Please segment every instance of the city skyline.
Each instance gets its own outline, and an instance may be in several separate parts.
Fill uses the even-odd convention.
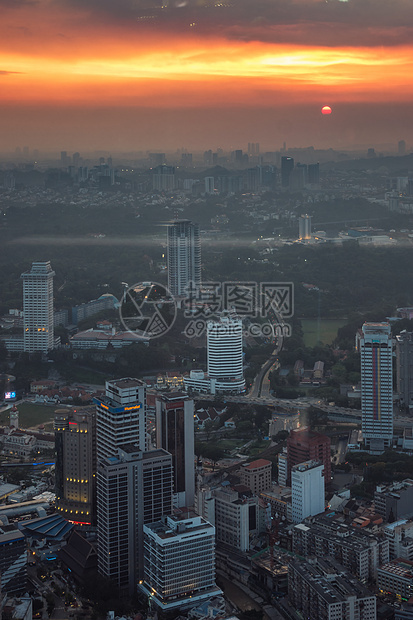
[[[406,0],[389,3],[377,0],[373,8],[363,0],[321,2],[312,0],[247,3],[241,0],[228,4],[207,1],[158,2],[82,3],[71,0],[62,3],[41,1],[2,6],[0,77],[4,86],[0,120],[4,147],[12,150],[18,145],[32,144],[41,149],[129,148],[173,148],[182,143],[191,150],[209,142],[226,147],[253,140],[279,147],[284,142],[338,147],[373,141],[390,142],[413,139],[409,127],[412,87],[407,77],[411,72],[412,15]],[[332,107],[332,115],[321,115],[324,104]]]

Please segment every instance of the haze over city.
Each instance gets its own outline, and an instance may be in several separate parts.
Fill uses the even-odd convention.
[[[25,143],[40,150],[110,149],[114,151],[149,149],[201,148],[238,148],[250,140],[260,141],[263,149],[276,150],[283,145],[345,148],[413,140],[409,127],[411,118],[412,13],[409,0],[379,1],[358,0],[321,2],[309,0],[290,2],[279,0],[216,2],[208,0],[94,2],[42,0],[15,4],[2,1],[0,79],[3,86],[0,121],[3,153]],[[322,106],[331,105],[333,113],[327,117],[320,114]]]

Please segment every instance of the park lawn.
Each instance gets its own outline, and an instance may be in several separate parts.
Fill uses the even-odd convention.
[[[338,329],[345,325],[348,322],[344,319],[320,319],[320,341],[324,344],[330,345],[337,336]],[[304,342],[306,347],[313,347],[317,345],[318,337],[318,323],[317,319],[301,319],[301,326],[302,324]]]
[[[56,405],[48,406],[39,404],[39,405],[25,402],[17,405],[19,413],[19,428],[30,428],[42,424],[52,423],[55,411],[60,406]],[[0,425],[9,425],[9,410],[0,414]],[[54,430],[51,428],[47,428],[47,430]]]

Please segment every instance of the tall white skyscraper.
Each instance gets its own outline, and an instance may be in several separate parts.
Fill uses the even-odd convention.
[[[118,449],[128,446],[144,451],[147,447],[146,426],[146,385],[143,381],[133,378],[125,378],[117,380],[106,381],[106,396],[100,399],[95,398],[96,410],[97,442],[97,462],[106,457],[116,456]]]
[[[200,370],[191,370],[190,377],[184,379],[185,389],[211,393],[239,393],[245,391],[245,380],[243,374],[243,333],[242,320],[233,312],[223,312],[219,319],[207,322],[207,374]]]
[[[243,375],[243,337],[242,320],[232,313],[224,313],[218,321],[208,321],[207,326],[207,372],[210,378],[222,381],[234,386],[234,390],[240,387],[245,388],[245,383]]]
[[[307,517],[322,513],[325,509],[325,490],[324,465],[317,461],[308,461],[293,467],[291,471],[292,511],[292,517],[293,523],[299,523]]]
[[[186,297],[188,293],[188,285],[192,283],[199,288],[201,281],[201,250],[199,226],[188,220],[178,220],[168,226],[167,240],[168,242],[167,252],[168,266],[168,286],[170,293],[176,297]]]
[[[392,360],[392,337],[389,323],[365,323],[362,328],[362,335],[360,339],[361,371],[361,389],[362,429],[363,437],[367,448],[373,452],[383,452],[385,448],[392,446],[393,432],[393,383]]]
[[[53,287],[53,278],[55,273],[52,269],[50,262],[33,262],[30,270],[20,275],[23,280],[23,302],[24,324],[24,333],[23,340],[25,352],[29,352],[41,351],[46,353],[54,347]]]

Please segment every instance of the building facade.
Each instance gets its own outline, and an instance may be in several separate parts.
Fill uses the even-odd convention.
[[[397,392],[400,399],[400,403],[406,407],[413,408],[413,332],[407,332],[405,331],[396,336],[396,366],[397,388]]]
[[[288,596],[290,602],[303,618],[330,620],[376,620],[376,596],[360,583],[337,562],[330,558],[318,558],[312,557],[305,561],[291,560],[288,567]]]
[[[292,517],[293,523],[298,523],[302,521],[307,517],[316,515],[324,512],[325,506],[324,465],[316,461],[308,461],[293,467],[291,473],[292,509]]]
[[[173,479],[172,456],[163,450],[157,450],[142,452],[128,445],[125,450],[119,449],[116,456],[105,457],[98,463],[97,484],[98,569],[100,574],[111,580],[119,589],[120,595],[133,595],[136,591],[138,580],[142,577],[143,565],[143,525],[161,519],[163,515],[172,514],[172,493]]]
[[[167,254],[168,276],[168,288],[171,294],[175,297],[187,297],[189,293],[189,287],[199,288],[201,281],[201,247],[199,225],[187,220],[177,220],[168,226],[167,233]]]
[[[57,411],[54,419],[56,463],[55,470],[56,511],[70,521],[83,524],[95,524],[96,520],[95,510],[96,506],[96,412],[94,407],[87,407],[78,409]]]
[[[265,459],[259,459],[241,467],[241,483],[248,487],[253,493],[258,494],[271,488],[272,478],[272,462]]]
[[[29,353],[39,351],[46,353],[54,347],[54,327],[53,304],[53,278],[55,273],[52,269],[50,262],[33,262],[30,271],[24,272],[21,276],[23,283],[23,297],[24,331],[23,335],[24,351]]]
[[[11,525],[0,528],[0,564],[1,586],[1,592],[8,594],[20,594],[26,591],[27,587],[27,544],[24,534]]]
[[[361,371],[361,397],[362,419],[362,433],[367,448],[372,452],[379,453],[392,446],[393,434],[393,389],[392,384],[393,380],[392,363],[392,340],[390,327],[389,323],[365,323],[362,328],[362,335],[360,339]]]
[[[95,398],[97,430],[96,434],[97,450],[97,461],[99,462],[102,458],[116,455],[119,447],[131,446],[143,451],[147,448],[146,423],[146,385],[143,381],[133,378],[125,378],[106,382],[105,396],[100,399]]]
[[[291,471],[294,466],[309,460],[313,460],[321,462],[324,466],[324,470],[325,486],[329,484],[331,477],[331,443],[330,438],[314,431],[307,427],[292,430],[287,440],[287,484],[291,483]]]
[[[184,609],[223,593],[215,584],[215,528],[198,515],[192,518],[182,519],[174,517],[167,517],[161,521],[155,522],[144,526],[144,579],[139,588],[151,598],[151,602],[164,612],[171,612]]]
[[[327,517],[317,517],[312,524],[308,520],[304,523],[297,524],[293,529],[293,552],[305,557],[313,555],[319,557],[331,556],[364,583],[376,580],[377,568],[381,565],[389,561],[389,542],[383,533],[372,536],[367,533],[333,521]]]
[[[184,379],[185,388],[201,392],[213,393],[241,393],[245,391],[245,380],[243,374],[243,332],[242,321],[235,313],[226,311],[222,313],[218,321],[207,321],[207,374],[200,370],[191,371],[190,377]]]
[[[194,501],[195,485],[195,477],[194,428],[194,401],[185,394],[180,392],[172,392],[156,397],[156,437],[157,447],[168,451],[172,456],[174,475],[174,494],[177,505],[184,506],[192,506]]]

